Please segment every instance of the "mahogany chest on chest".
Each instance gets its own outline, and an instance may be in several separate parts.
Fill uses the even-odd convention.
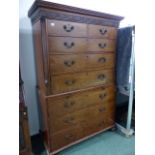
[[[51,154],[57,153],[63,149],[104,131],[113,127],[115,123],[115,55],[117,30],[121,17],[98,12],[81,9],[43,1],[36,1],[29,11],[29,17],[31,17],[33,28],[34,42],[36,61],[38,85],[38,89],[43,117],[45,138],[45,144],[48,151]]]

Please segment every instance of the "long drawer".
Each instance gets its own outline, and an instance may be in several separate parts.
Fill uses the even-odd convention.
[[[64,54],[56,55],[50,55],[50,65],[52,74],[67,73],[67,72],[82,71],[94,68],[102,67],[107,68],[113,68],[114,66],[115,56],[112,52],[112,54],[108,53],[102,53],[104,54],[97,53],[99,54],[76,54],[62,55]]]
[[[80,89],[89,87],[94,86],[106,84],[113,84],[114,82],[114,70],[106,69],[108,70],[100,70],[87,72],[83,72],[71,74],[55,75],[52,76],[51,83],[51,93],[54,94],[60,93],[68,91]]]
[[[87,24],[79,23],[72,22],[66,21],[50,20],[48,20],[46,21],[47,25],[47,32],[49,35],[60,36],[66,36],[81,37],[86,37],[87,35]]]
[[[64,37],[48,37],[48,47],[49,53],[76,53],[92,52],[114,52],[115,50],[115,45],[116,41],[115,40],[103,39],[90,39],[82,38]]]
[[[105,118],[109,118],[109,115],[113,113],[114,113],[114,100],[110,100],[112,101],[105,101],[104,104],[96,105],[80,110],[72,113],[70,113],[61,117],[53,117],[53,115],[51,114],[49,114],[50,127],[52,132],[52,134],[56,133],[63,130],[71,128],[77,125],[84,125],[89,126],[87,125],[91,124],[91,121],[95,121],[95,120],[100,118],[101,117]]]
[[[48,107],[48,111],[50,115],[54,118],[56,118],[79,110],[82,109],[95,105],[100,105],[105,104],[105,102],[114,100],[115,98],[115,88],[112,86],[108,87],[103,87],[95,89],[85,91],[77,93],[73,93],[69,95],[60,96],[58,97],[51,97],[47,98]]]
[[[80,125],[76,125],[73,127],[62,131],[54,134],[51,136],[51,140],[55,142],[53,143],[52,144],[52,150],[54,150],[54,151],[60,148],[68,145],[80,139],[95,133],[96,132],[103,130],[114,125],[114,118],[112,113],[111,118],[105,117],[105,118],[103,117],[97,118],[93,120],[90,120],[89,123],[84,123]]]

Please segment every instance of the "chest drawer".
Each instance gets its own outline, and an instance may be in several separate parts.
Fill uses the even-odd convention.
[[[76,140],[78,140],[83,137],[86,136],[88,136],[94,133],[102,130],[109,127],[110,126],[114,125],[114,119],[113,115],[112,118],[108,117],[104,117],[104,114],[103,116],[99,118],[93,117],[95,118],[90,120],[92,121],[85,121],[81,124],[80,125],[76,125],[68,129],[66,129],[60,132],[53,134],[51,138],[54,143],[52,143],[52,149],[55,150],[59,149],[60,148],[69,144],[70,144]]]
[[[49,53],[59,53],[63,52],[67,53],[71,52],[75,53],[84,52],[87,50],[87,40],[84,38],[79,38],[63,37],[49,37],[48,40],[49,49]]]
[[[97,119],[101,117],[106,117],[108,114],[109,113],[113,112],[114,108],[114,101],[109,102],[107,101],[102,105],[97,105],[80,110],[73,113],[70,113],[61,117],[53,117],[53,116],[49,114],[50,118],[50,127],[52,132],[55,133],[64,130],[64,129],[68,129],[78,125],[87,124],[89,124],[90,120],[92,121],[93,120],[97,118]]]
[[[88,25],[88,34],[89,38],[105,38],[112,39],[116,39],[116,36],[117,32],[116,28],[112,27],[97,25],[90,25],[92,24]]]
[[[114,71],[109,69],[110,70],[103,70],[87,72],[77,73],[72,74],[56,75],[52,76],[51,88],[52,90],[50,91],[54,94],[69,91],[84,88],[92,86],[107,84],[113,84],[114,82]]]
[[[51,35],[58,36],[66,36],[81,37],[86,37],[87,35],[87,24],[78,23],[66,21],[49,20],[47,20],[47,21],[47,33]]]
[[[70,72],[79,71],[83,69],[84,67],[85,69],[86,56],[83,54],[72,54],[66,55],[60,54],[62,55],[50,55],[50,63],[51,71],[53,74],[62,73]]]
[[[84,136],[84,133],[82,128],[78,126],[76,126],[72,128],[64,131],[62,131],[51,136],[51,140],[55,143],[52,143],[52,150],[56,150],[69,144],[76,141],[77,140],[78,140]]]
[[[50,55],[50,65],[52,74],[66,73],[69,72],[80,71],[84,71],[88,69],[96,68],[101,67],[113,68],[114,66],[114,54],[107,54],[103,53],[105,54],[74,54],[62,55],[64,54],[56,55]]]
[[[87,136],[91,134],[102,130],[109,127],[114,125],[115,123],[114,116],[115,112],[113,110],[108,117],[108,115],[107,114],[105,118],[104,116],[99,118],[95,118],[90,121],[89,122],[82,125],[83,133],[83,135]]]
[[[100,52],[105,51],[115,51],[115,40],[101,39],[88,39],[88,51],[102,51]]]
[[[92,68],[90,69],[95,68],[101,67],[108,68],[113,68],[115,63],[115,55],[112,53],[104,53],[102,54],[98,53],[96,54],[86,54],[87,60],[85,63],[86,63],[86,68]]]
[[[110,100],[114,100],[115,98],[115,91],[114,87],[108,87],[106,88],[102,88],[86,91],[78,93],[74,93],[70,95],[66,95],[59,97],[54,97],[48,98],[48,110],[50,114],[53,118],[65,115],[69,113],[75,112],[75,111],[89,107],[95,105],[99,104],[99,105],[103,104],[103,106],[105,102]]]

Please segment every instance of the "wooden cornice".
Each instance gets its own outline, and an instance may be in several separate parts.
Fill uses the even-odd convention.
[[[83,9],[75,7],[63,5],[61,4],[51,3],[53,2],[42,1],[36,0],[33,4],[28,13],[28,16],[31,17],[35,11],[39,8],[49,9],[63,11],[71,13],[76,13],[78,14],[91,16],[96,17],[107,19],[109,19],[119,21],[123,19],[125,17],[119,16],[118,16],[110,14],[99,12],[94,11],[90,10]]]

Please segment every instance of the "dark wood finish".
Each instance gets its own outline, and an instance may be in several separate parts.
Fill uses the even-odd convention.
[[[45,58],[46,56],[43,51],[42,49],[43,47],[42,39],[41,26],[41,22],[40,21],[36,22],[33,26],[33,35],[34,43],[35,51],[38,51],[36,52],[35,52],[36,60],[37,76],[38,85],[39,89],[43,92],[46,92],[45,82],[47,79],[45,72],[47,65],[46,67],[46,62]]]
[[[81,23],[86,23],[99,24],[103,25],[101,24],[112,26],[112,25],[117,27],[119,23],[119,21],[123,19],[125,17],[117,16],[113,15],[100,12],[99,12],[88,10],[65,5],[53,3],[52,2],[40,1],[35,1],[30,9],[28,13],[28,15],[34,22],[37,18],[41,18],[42,16],[47,17],[53,19],[61,20],[65,20],[67,17],[67,21],[73,21],[77,22],[81,21]],[[64,14],[57,13],[60,12],[68,13],[68,17]],[[77,14],[78,16],[69,15],[69,13],[73,14]],[[52,14],[48,13],[52,10],[53,13]],[[89,17],[93,17],[95,18],[87,18]],[[101,18],[102,20],[98,19]],[[56,10],[57,12],[54,11]],[[86,17],[87,15],[88,17]]]
[[[22,155],[30,155],[32,154],[31,149],[31,143],[29,131],[28,119],[27,108],[22,106],[20,106],[19,113],[20,113],[19,126],[20,130],[19,128],[20,136],[20,147],[19,154]]]
[[[35,14],[35,12],[38,8],[50,10],[55,10],[62,11],[66,12],[79,14],[83,15],[87,15],[92,17],[96,17],[104,19],[119,21],[123,19],[125,17],[117,16],[113,15],[104,13],[102,12],[98,12],[90,10],[83,9],[75,7],[63,5],[62,4],[58,4],[50,2],[42,1],[38,1],[36,0],[33,4],[28,13],[28,16],[31,17]]]
[[[38,84],[38,89],[44,123],[45,143],[47,149],[50,154],[56,153],[70,146],[108,129],[114,126],[115,122],[115,83],[114,85],[115,77],[114,73],[115,63],[115,50],[116,44],[117,28],[122,17],[76,8],[43,1],[36,1],[31,8],[29,12],[29,16],[32,20],[34,35],[34,40],[36,57]]]
[[[32,154],[31,147],[31,143],[29,131],[28,118],[27,107],[25,105],[24,91],[22,78],[21,77],[21,73],[19,73],[19,80],[20,78],[19,85],[19,154],[22,155],[30,155]]]

